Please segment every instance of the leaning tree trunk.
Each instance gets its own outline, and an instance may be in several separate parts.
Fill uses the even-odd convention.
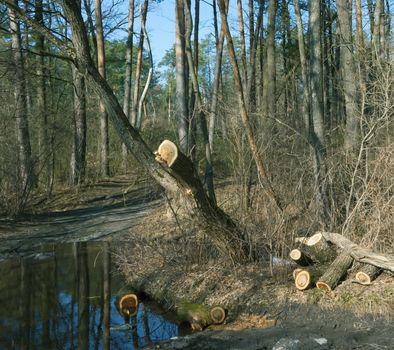
[[[245,257],[246,248],[241,231],[230,217],[226,214],[209,199],[200,180],[189,171],[186,176],[181,172],[174,170],[169,166],[156,161],[152,152],[138,133],[130,124],[113,92],[104,78],[99,74],[92,61],[89,51],[88,41],[82,17],[74,0],[61,0],[62,7],[74,33],[73,37],[74,53],[70,52],[74,63],[80,72],[85,73],[91,87],[103,102],[108,112],[113,125],[121,140],[140,163],[160,185],[166,189],[170,197],[181,196],[183,201],[191,208],[190,215],[194,215],[199,223],[208,230],[218,249],[223,249],[226,254],[230,254],[235,259]]]

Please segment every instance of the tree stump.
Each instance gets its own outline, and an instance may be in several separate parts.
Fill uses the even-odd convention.
[[[129,323],[130,322],[130,318],[136,315],[138,310],[138,298],[136,294],[132,293],[128,293],[126,294],[120,295],[116,298],[115,303],[116,308],[119,313],[124,317],[125,323]]]
[[[331,291],[336,287],[342,278],[347,272],[348,269],[351,265],[354,259],[350,256],[348,251],[343,251],[333,262],[321,277],[316,284],[317,288],[326,290]]]
[[[370,285],[374,279],[375,279],[379,276],[382,271],[382,269],[370,264],[364,264],[360,270],[356,273],[356,282],[363,285]]]

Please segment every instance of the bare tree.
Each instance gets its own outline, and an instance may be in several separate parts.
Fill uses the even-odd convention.
[[[101,174],[103,176],[109,176],[109,141],[108,118],[108,114],[102,101],[99,102],[100,108],[100,129],[101,133],[100,148]],[[97,49],[97,64],[98,70],[101,76],[106,80],[105,57],[105,49],[104,34],[102,18],[101,0],[95,0],[95,9],[96,27]]]
[[[75,67],[72,68],[73,78],[73,92],[74,108],[73,112],[74,132],[73,153],[71,163],[71,182],[75,185],[81,184],[85,180],[86,170],[86,92],[85,79],[83,75],[79,73]]]
[[[330,218],[330,206],[327,191],[327,174],[325,160],[326,154],[325,141],[323,95],[322,91],[323,73],[322,68],[321,43],[321,18],[320,1],[309,0],[309,7],[310,54],[309,59],[310,64],[309,77],[311,96],[310,114],[309,123],[309,132],[314,149],[315,194],[317,210],[322,223],[326,225]]]
[[[131,91],[132,65],[133,41],[134,15],[134,0],[129,0],[128,21],[127,31],[126,54],[126,65],[125,78],[124,89],[123,110],[128,119],[131,121],[130,107]],[[126,167],[127,149],[124,143],[122,146],[123,164],[124,171],[126,171]]]
[[[269,0],[268,5],[268,20],[267,25],[266,54],[265,77],[263,95],[264,93],[263,102],[263,114],[266,118],[268,116],[272,118],[276,116],[276,65],[275,42],[275,36],[276,30],[275,21],[277,6],[277,0]]]
[[[276,205],[282,211],[282,205],[278,197],[273,188],[268,176],[262,159],[259,153],[252,126],[249,118],[244,95],[240,72],[236,58],[235,50],[227,19],[226,8],[224,0],[219,0],[218,3],[220,11],[223,28],[226,35],[228,51],[233,69],[235,83],[238,91],[240,110],[241,118],[244,125],[250,149],[252,153],[259,174],[264,184],[265,190]]]
[[[23,58],[22,53],[20,33],[20,23],[17,17],[14,6],[18,6],[17,0],[11,2],[11,6],[8,7],[8,13],[11,31],[11,45],[15,74],[14,90],[15,102],[15,115],[18,151],[19,165],[19,173],[21,180],[21,185],[22,193],[25,193],[31,183],[33,174],[33,166],[32,161],[30,139],[28,117],[27,112],[26,89],[26,83]]]
[[[345,99],[346,121],[346,127],[345,146],[346,150],[351,151],[356,150],[359,143],[359,118],[357,117],[358,111],[358,98],[357,89],[356,68],[354,58],[352,39],[352,26],[351,22],[352,14],[352,8],[351,3],[347,0],[337,0],[336,4],[338,15],[338,21],[340,29],[340,33],[341,41],[340,45],[341,49],[341,70],[343,78],[343,90]]]
[[[184,11],[184,7],[183,0],[176,0],[176,37],[175,44],[176,66],[176,103],[178,118],[178,134],[180,147],[183,152],[188,152],[189,148],[189,137],[188,133],[189,129],[189,117],[187,91],[187,77],[185,45],[185,34]]]
[[[137,57],[135,75],[134,87],[133,94],[132,107],[131,114],[132,124],[135,128],[137,126],[138,108],[138,104],[140,88],[142,71],[143,54],[144,38],[145,38],[143,30],[143,25],[145,25],[148,9],[148,0],[144,0],[144,2],[141,8],[141,12],[140,14],[142,26],[141,25],[139,41],[137,52]]]

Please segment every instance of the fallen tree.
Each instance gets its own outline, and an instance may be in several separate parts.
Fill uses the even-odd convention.
[[[72,63],[87,80],[89,85],[103,103],[116,132],[129,151],[157,182],[161,186],[166,190],[168,201],[176,201],[180,199],[190,216],[195,217],[197,222],[208,231],[215,245],[220,252],[231,256],[232,261],[243,259],[247,255],[247,249],[242,232],[231,218],[218,207],[207,195],[202,183],[194,171],[180,172],[176,169],[155,160],[155,156],[136,129],[132,127],[116,97],[106,80],[100,75],[91,57],[87,32],[81,12],[79,2],[75,0],[63,0],[59,1],[63,9],[65,17],[69,23],[73,32],[72,39],[72,47],[58,37],[23,10],[12,0],[0,0],[16,12],[18,16],[30,24],[36,30],[47,37],[49,41],[59,47],[60,53],[57,57],[67,60]]]
[[[303,268],[297,268],[293,272],[296,289],[303,290],[310,288],[316,282],[317,288],[329,291],[333,290],[347,274],[348,270],[355,261],[361,264],[361,267],[356,274],[354,282],[364,285],[370,285],[374,279],[376,279],[383,270],[394,272],[394,257],[389,255],[384,255],[358,245],[348,239],[342,235],[335,233],[323,232],[319,232],[311,237],[299,237],[294,240],[300,246],[290,251],[290,258]],[[336,250],[340,251],[335,258]],[[307,270],[303,269],[308,266],[311,267]],[[319,272],[324,270],[324,274]],[[319,268],[315,268],[318,264]]]

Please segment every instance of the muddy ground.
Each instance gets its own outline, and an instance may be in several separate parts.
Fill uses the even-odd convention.
[[[332,293],[327,294],[315,289],[302,292],[295,290],[292,279],[292,267],[286,264],[275,264],[271,266],[265,261],[237,266],[220,262],[206,256],[207,244],[192,230],[185,236],[185,230],[169,216],[159,189],[147,183],[138,184],[128,179],[115,179],[101,182],[72,192],[58,192],[47,204],[32,203],[28,214],[15,220],[0,218],[0,259],[16,254],[28,254],[30,249],[38,244],[87,240],[112,240],[116,249],[119,269],[133,287],[174,310],[180,301],[197,302],[212,306],[219,304],[228,309],[228,316],[224,325],[211,327],[204,331],[158,344],[153,344],[147,349],[251,349],[394,349],[394,326],[392,319],[394,308],[394,278],[384,274],[370,286],[366,287],[351,283],[354,272]]]

